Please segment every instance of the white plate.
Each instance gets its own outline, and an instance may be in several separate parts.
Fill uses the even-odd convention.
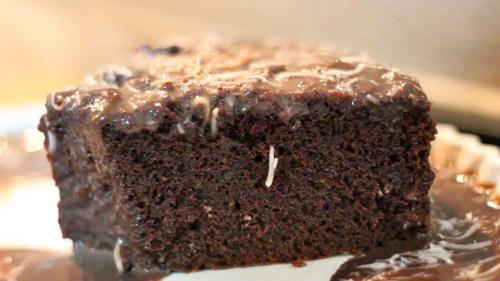
[[[330,280],[331,277],[343,263],[347,261],[352,256],[346,255],[342,255],[329,258],[307,262],[306,266],[298,268],[294,267],[290,264],[284,264],[248,267],[244,268],[238,268],[218,270],[208,270],[192,273],[185,274],[179,273],[175,273],[163,279],[165,281],[253,281],[267,280],[278,281],[293,281]]]

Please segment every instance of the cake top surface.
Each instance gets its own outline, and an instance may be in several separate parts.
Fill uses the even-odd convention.
[[[84,105],[97,116],[111,115],[131,113],[157,104],[166,99],[173,99],[186,96],[197,96],[210,97],[222,92],[228,92],[232,95],[243,95],[253,92],[290,97],[312,92],[348,97],[366,102],[377,103],[403,95],[417,102],[427,100],[417,81],[393,68],[374,63],[365,58],[338,51],[326,46],[286,43],[256,42],[220,42],[213,40],[203,40],[199,42],[185,41],[162,47],[142,46],[128,64],[111,66],[102,69],[94,75],[87,77],[83,85],[49,95],[48,107],[58,110],[71,110]],[[407,92],[408,87],[414,90]]]
[[[202,86],[204,93],[215,93],[222,88],[228,89],[247,90],[253,87],[268,87],[289,93],[300,92],[313,89],[342,92],[352,95],[364,91],[373,91],[375,95],[395,95],[403,82],[417,82],[413,79],[404,75],[396,69],[369,62],[366,57],[352,55],[327,46],[286,43],[275,43],[237,42],[223,43],[208,40],[196,43],[186,42],[160,47],[143,46],[138,51],[134,59],[125,67],[112,67],[104,68],[94,76],[87,79],[87,84],[102,84],[114,86],[134,92],[151,90],[171,92],[169,94],[183,94],[190,91],[199,91]],[[148,81],[148,83],[138,83],[137,78]]]

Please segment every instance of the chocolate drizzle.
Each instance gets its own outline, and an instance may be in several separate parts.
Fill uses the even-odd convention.
[[[432,208],[431,222],[433,231],[428,235],[412,241],[392,242],[363,255],[355,257],[347,262],[332,276],[331,280],[472,280],[489,281],[500,280],[500,210],[487,202],[487,196],[478,192],[469,184],[458,181],[452,174],[440,172],[431,190]],[[36,251],[0,250],[0,281],[3,276],[25,281],[67,281],[71,280],[106,281],[126,280],[130,281],[159,280],[169,273],[163,272],[135,273],[124,275],[119,275],[111,253],[83,248],[76,244],[75,255]]]

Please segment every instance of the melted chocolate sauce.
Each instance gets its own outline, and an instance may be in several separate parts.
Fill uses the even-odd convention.
[[[500,209],[488,206],[486,196],[476,191],[471,184],[457,182],[452,174],[440,173],[437,177],[430,194],[432,204],[431,219],[431,232],[428,237],[411,241],[398,242],[399,245],[387,245],[375,249],[370,252],[353,258],[347,262],[332,276],[331,281],[350,280],[481,280],[500,280]]]
[[[157,281],[169,274],[165,272],[132,273],[124,275],[119,274],[114,263],[111,253],[104,251],[75,247],[75,255],[29,250],[0,250],[0,280],[14,281]]]
[[[402,241],[390,243],[365,254],[353,258],[347,262],[332,276],[331,281],[346,280],[473,280],[489,281],[500,280],[500,209],[489,206],[485,195],[478,192],[470,184],[457,182],[451,174],[439,173],[431,191],[432,208],[431,221],[432,231],[428,236],[409,241]],[[117,272],[112,253],[76,247],[74,255],[50,252],[23,250],[0,250],[0,280],[33,281],[111,281],[119,280],[132,281],[157,281],[169,274],[164,272],[136,273],[121,275]]]
[[[205,98],[211,110],[217,107],[223,107],[228,112],[238,114],[250,110],[258,110],[266,100],[279,105],[274,108],[280,117],[305,113],[304,102],[296,102],[297,94],[306,93],[325,93],[332,96],[351,100],[353,104],[378,104],[392,102],[394,98],[403,97],[413,104],[426,104],[427,100],[418,82],[414,79],[395,69],[368,61],[364,58],[341,52],[328,47],[309,45],[239,42],[222,43],[208,40],[204,42],[195,42],[158,48],[147,46],[140,49],[135,58],[125,65],[108,67],[87,78],[83,85],[48,95],[47,106],[49,112],[71,112],[80,113],[92,124],[113,124],[125,131],[133,132],[143,129],[155,129],[165,117],[160,107],[172,102],[181,104],[180,111],[186,116],[192,113],[192,100],[198,96]],[[238,102],[226,108],[217,100],[226,93],[238,98]],[[254,103],[254,98],[247,97],[248,93],[261,95],[260,103]]]

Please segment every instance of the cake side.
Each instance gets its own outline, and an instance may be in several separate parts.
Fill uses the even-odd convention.
[[[60,199],[58,206],[59,210],[59,223],[62,231],[63,237],[72,239],[76,243],[81,243],[93,248],[111,248],[116,241],[116,206],[114,202],[113,183],[109,181],[105,167],[99,167],[96,160],[102,163],[107,162],[99,157],[105,157],[102,152],[103,144],[97,136],[98,132],[77,116],[73,114],[49,109],[47,114],[41,117],[39,128],[45,135],[45,144],[55,182],[59,189]]]
[[[181,271],[305,260],[347,252],[357,253],[395,239],[412,239],[428,230],[429,203],[427,195],[433,176],[427,160],[435,129],[428,112],[430,105],[416,80],[395,70],[320,49],[285,46],[217,45],[207,52],[184,46],[175,52],[150,49],[142,53],[139,65],[108,69],[91,78],[87,84],[66,92],[49,95],[47,122],[41,128],[49,138],[47,145],[51,147],[50,135],[56,131],[58,157],[51,155],[56,182],[61,190],[60,218],[64,236],[95,247],[113,248],[116,240],[121,240],[120,255],[125,269],[162,269]],[[74,183],[65,182],[61,175],[69,172]],[[58,165],[69,171],[60,173]]]
[[[308,114],[295,117],[285,124],[271,107],[267,112],[249,110],[244,114],[232,114],[222,97],[212,103],[219,109],[217,136],[211,137],[208,124],[204,129],[203,110],[193,116],[193,122],[186,125],[192,133],[179,132],[172,121],[161,124],[156,132],[145,131],[129,134],[110,126],[103,128],[103,139],[114,163],[114,181],[119,183],[120,205],[125,227],[122,249],[125,263],[134,268],[157,268],[179,271],[307,260],[343,253],[356,253],[395,239],[410,239],[427,232],[429,208],[427,195],[433,176],[427,161],[434,125],[428,115],[428,104],[415,105],[408,99],[395,99],[390,103],[352,106],[352,100],[319,93],[306,93],[295,96],[297,102],[309,106]],[[278,163],[272,172],[269,167],[271,145]],[[267,95],[264,99],[276,100],[281,98]]]

